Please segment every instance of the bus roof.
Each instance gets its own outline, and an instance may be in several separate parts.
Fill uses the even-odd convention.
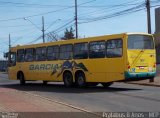
[[[76,43],[85,42],[100,40],[104,40],[104,38],[109,39],[116,38],[120,38],[125,36],[126,35],[136,34],[145,35],[152,35],[150,34],[137,32],[133,33],[129,33],[125,32],[127,33],[115,34],[114,34],[99,36],[91,37],[83,38],[75,39],[67,40],[63,40],[52,42],[41,43],[28,45],[24,45],[20,46],[22,45],[17,45],[17,46],[10,48],[14,50],[14,49],[31,48],[40,47],[54,45],[59,45]]]

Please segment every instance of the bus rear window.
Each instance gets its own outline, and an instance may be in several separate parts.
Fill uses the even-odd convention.
[[[154,45],[152,36],[140,35],[129,35],[128,38],[128,49],[154,49]]]

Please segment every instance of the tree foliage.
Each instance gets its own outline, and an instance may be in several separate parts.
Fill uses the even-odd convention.
[[[75,38],[74,33],[74,31],[72,27],[68,30],[68,29],[65,30],[64,35],[65,36],[60,36],[53,31],[49,32],[50,33],[45,34],[45,38],[46,42],[52,42],[61,40],[65,40],[74,39]],[[42,38],[42,36],[41,36],[37,39]]]
[[[61,39],[65,40],[74,39],[75,38],[74,35],[74,31],[72,27],[68,30],[67,28],[64,33],[64,37]]]

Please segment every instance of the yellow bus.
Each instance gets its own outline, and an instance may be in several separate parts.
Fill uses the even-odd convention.
[[[9,74],[9,79],[14,80],[20,80],[20,84],[25,84],[26,81],[30,81],[41,80],[46,84],[48,82],[64,82],[65,87],[70,87],[74,85],[82,87],[88,84],[95,85],[101,83],[105,87],[110,86],[113,82],[120,81],[124,81],[148,79],[154,79],[156,72],[156,60],[155,45],[154,40],[152,35],[143,33],[121,33],[123,34],[118,34],[102,36],[81,39],[65,40],[60,41],[29,45],[19,46],[13,47],[10,49],[9,64],[8,72]]]

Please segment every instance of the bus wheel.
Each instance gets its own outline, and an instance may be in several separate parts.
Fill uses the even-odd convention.
[[[19,75],[20,85],[25,85],[24,73],[23,75],[23,73],[19,73]]]
[[[109,82],[105,83],[101,83],[103,86],[104,87],[106,88],[112,85],[114,83],[112,82]]]
[[[72,72],[66,72],[63,74],[63,78],[64,84],[66,87],[71,87],[73,84],[73,77],[71,73]]]
[[[79,87],[85,87],[86,85],[86,79],[84,73],[80,72],[82,73],[78,73],[76,76],[76,85]]]

